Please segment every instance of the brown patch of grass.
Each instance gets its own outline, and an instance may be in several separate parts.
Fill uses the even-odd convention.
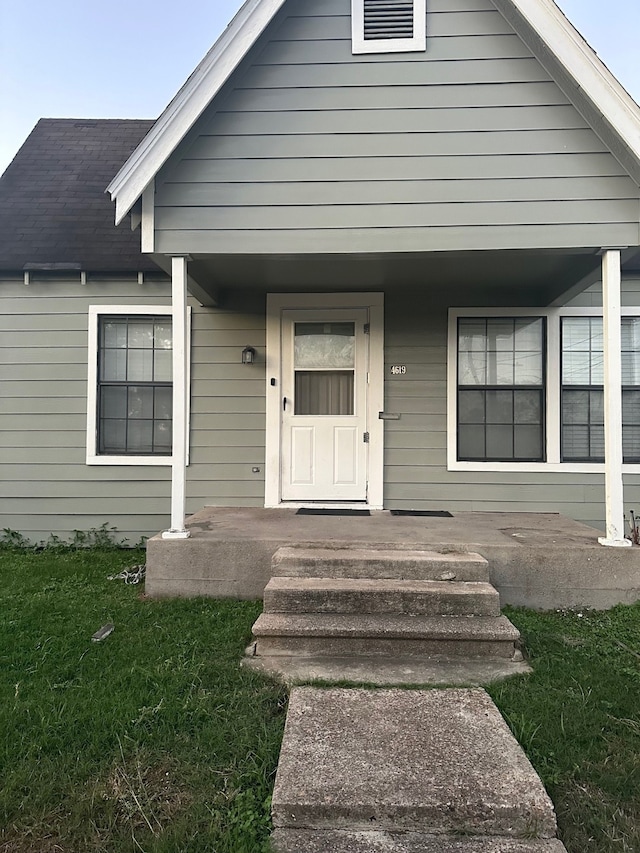
[[[640,824],[640,803],[632,804],[621,804],[618,800],[606,795],[599,786],[576,780],[565,787],[557,799],[556,808],[564,842],[570,850],[580,850],[586,853],[598,853],[604,849],[609,850],[614,849],[620,853],[637,853],[637,835]],[[580,815],[582,820],[576,821],[576,815]]]
[[[65,847],[61,845],[60,839],[52,835],[41,836],[39,833],[37,837],[27,834],[23,830],[18,834],[16,833],[5,841],[0,842],[0,853],[66,853]]]
[[[178,769],[170,761],[152,762],[143,754],[139,753],[119,762],[113,766],[106,779],[98,788],[102,799],[115,805],[116,822],[127,825],[133,832],[148,831],[155,836],[160,835],[175,817],[187,809],[192,801],[192,794],[178,783]]]

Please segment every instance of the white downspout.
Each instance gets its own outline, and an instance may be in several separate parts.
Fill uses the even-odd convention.
[[[624,537],[624,522],[622,426],[622,368],[621,345],[621,251],[617,249],[607,249],[602,252],[604,381],[604,411],[606,535],[598,540],[601,545],[616,547],[631,547],[631,542]]]
[[[171,515],[171,528],[161,534],[163,539],[188,539],[191,533],[185,528],[186,500],[187,427],[188,396],[189,392],[187,381],[188,374],[187,325],[188,320],[187,301],[187,257],[172,257],[172,361],[173,369],[172,454]]]

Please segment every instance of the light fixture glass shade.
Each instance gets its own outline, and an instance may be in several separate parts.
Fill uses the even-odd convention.
[[[256,351],[252,346],[248,346],[243,349],[242,354],[242,364],[254,364],[256,357]]]

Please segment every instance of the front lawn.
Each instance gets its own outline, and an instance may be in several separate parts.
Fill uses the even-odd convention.
[[[0,853],[262,853],[268,849],[270,797],[286,709],[286,692],[238,664],[261,603],[205,600],[146,601],[139,588],[106,577],[144,560],[142,552],[45,550],[41,552],[0,549]],[[491,687],[490,692],[549,789],[557,808],[562,837],[569,853],[630,853],[640,851],[640,604],[603,613],[537,613],[512,609],[508,614],[521,630],[535,673]],[[116,626],[112,634],[98,644],[90,636],[108,622]]]
[[[143,560],[142,552],[22,552],[5,550],[0,552],[0,847],[1,853],[120,853],[138,851],[149,853],[258,853],[266,848],[269,831],[269,801],[286,709],[283,690],[237,665],[261,604],[206,600],[142,601],[140,588],[106,577]],[[115,631],[99,644],[90,640],[101,625],[114,623]]]
[[[543,780],[555,804],[562,839],[569,853],[638,853],[640,849],[640,605],[607,611],[560,612],[540,614],[524,610],[507,610],[507,614],[521,631],[535,673],[528,677],[511,679],[488,690]]]

